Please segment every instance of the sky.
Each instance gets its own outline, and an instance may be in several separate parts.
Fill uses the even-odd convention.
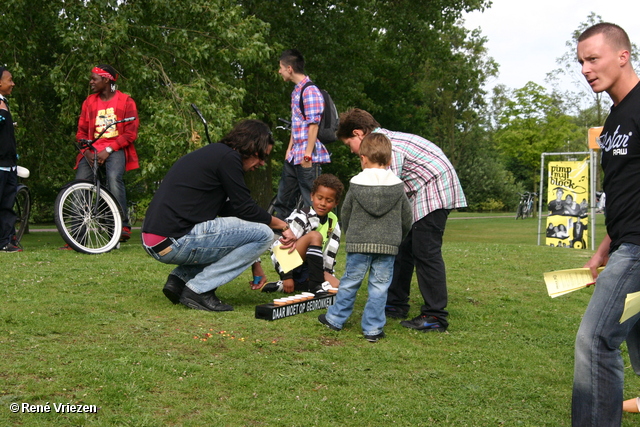
[[[465,27],[469,29],[481,28],[482,33],[487,39],[488,54],[499,64],[499,76],[489,82],[487,86],[489,90],[497,84],[503,84],[512,89],[522,88],[527,82],[532,81],[549,88],[545,81],[546,74],[557,68],[556,59],[560,57],[567,51],[566,42],[571,39],[573,31],[577,29],[582,22],[586,22],[589,14],[594,12],[607,22],[612,22],[624,28],[635,45],[640,47],[640,0],[539,0],[535,1],[511,0],[493,0],[493,5],[482,13],[476,12],[464,15]],[[574,89],[571,82],[567,80],[563,85],[562,89]],[[579,70],[579,65],[576,61],[576,69]]]

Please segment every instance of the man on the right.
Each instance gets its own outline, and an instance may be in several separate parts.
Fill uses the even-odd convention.
[[[640,313],[620,324],[627,294],[640,291],[640,165],[640,81],[633,68],[631,61],[631,44],[625,31],[615,24],[599,23],[585,30],[578,39],[577,54],[584,76],[594,92],[607,92],[614,102],[599,139],[602,155],[601,161],[604,172],[604,190],[607,195],[606,237],[586,265],[597,279],[595,289],[582,320],[576,339],[572,411],[572,426],[588,427],[620,426],[622,415],[624,368],[619,346],[626,339],[630,358],[635,372],[640,375],[640,330],[637,323]],[[597,268],[606,264],[606,268],[598,275]]]
[[[369,112],[359,109],[352,109],[340,115],[340,120],[337,135],[357,155],[363,138],[373,132],[381,133],[387,136],[392,144],[392,155],[390,168],[404,183],[404,188],[412,207],[414,221],[409,233],[402,242],[395,260],[393,278],[388,291],[385,313],[387,317],[406,318],[409,312],[409,296],[414,267],[417,273],[418,286],[424,301],[418,316],[401,322],[401,326],[426,332],[432,331],[443,332],[448,328],[448,312],[446,308],[448,300],[445,265],[441,251],[446,223],[450,210],[466,206],[466,200],[455,169],[441,149],[433,143],[417,135],[383,129]]]

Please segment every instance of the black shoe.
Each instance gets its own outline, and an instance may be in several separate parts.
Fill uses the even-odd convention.
[[[385,316],[387,317],[399,319],[406,319],[408,315],[409,314],[405,311],[397,307],[390,305],[386,305],[385,308]]]
[[[278,281],[276,282],[271,282],[265,283],[261,289],[260,288],[261,292],[269,293],[274,292],[283,292],[283,283],[282,281]]]
[[[187,283],[175,275],[170,274],[163,288],[163,292],[166,297],[174,304],[178,304],[180,301],[181,295]]]
[[[188,287],[185,286],[180,299],[180,303],[190,308],[200,310],[221,312],[219,311],[233,311],[233,307],[224,303],[216,297],[215,289],[201,294],[196,293]]]
[[[368,341],[372,343],[375,343],[386,336],[384,332],[380,332],[379,334],[373,335],[364,335],[364,338]]]
[[[446,332],[447,327],[442,324],[439,319],[433,316],[429,316],[422,314],[412,319],[400,322],[401,325],[408,328],[419,330],[425,332],[433,331],[440,332]]]
[[[21,247],[16,246],[11,243],[7,243],[3,248],[0,248],[0,252],[3,253],[15,253],[24,251],[20,248]]]
[[[312,288],[310,288],[309,292],[313,293],[319,296],[322,296],[331,294],[335,295],[337,293],[338,289],[339,288],[333,288],[329,282],[327,281],[326,281]]]
[[[326,316],[326,314],[320,314],[318,317],[319,322],[325,325],[330,329],[335,331],[339,331],[342,329],[337,327],[336,327],[327,321]]]

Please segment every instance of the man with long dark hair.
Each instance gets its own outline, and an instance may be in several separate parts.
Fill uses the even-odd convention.
[[[150,255],[162,263],[179,265],[169,275],[163,290],[166,297],[175,304],[181,303],[190,308],[209,311],[232,311],[233,307],[222,302],[216,295],[217,288],[233,280],[253,264],[254,276],[262,276],[261,285],[267,281],[256,259],[272,245],[274,237],[272,229],[282,231],[283,247],[294,247],[296,239],[285,221],[273,217],[255,203],[245,183],[244,174],[263,166],[275,143],[267,125],[257,120],[244,120],[238,124],[218,143],[205,146],[180,158],[167,173],[149,205],[142,230],[143,246]]]

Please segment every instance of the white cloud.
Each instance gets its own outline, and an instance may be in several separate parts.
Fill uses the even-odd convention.
[[[522,88],[529,80],[547,87],[544,80],[547,74],[557,67],[555,60],[567,51],[566,42],[571,39],[573,31],[577,29],[580,23],[586,21],[589,14],[593,12],[602,17],[604,21],[616,23],[626,30],[632,42],[640,47],[640,26],[637,21],[640,14],[640,2],[636,0],[581,0],[540,0],[533,2],[526,2],[519,0],[493,0],[493,5],[483,13],[475,12],[465,15],[465,26],[470,29],[480,27],[484,36],[488,38],[487,46],[491,57],[500,65],[500,74],[496,81],[490,83],[489,88],[497,84],[503,84],[511,88]],[[576,63],[576,70],[580,66]]]

